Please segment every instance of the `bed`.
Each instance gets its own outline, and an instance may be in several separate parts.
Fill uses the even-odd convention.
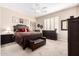
[[[15,35],[15,40],[21,47],[22,45],[23,50],[24,49],[29,46],[29,42],[28,41],[30,40],[34,40],[39,38],[42,37],[42,33],[38,32],[16,32]]]
[[[29,46],[29,42],[27,41],[31,40],[34,40],[39,38],[43,36],[42,33],[38,32],[18,32],[17,29],[20,28],[28,28],[24,25],[25,26],[21,25],[16,25],[15,27],[14,25],[15,35],[15,40],[21,47],[22,45],[23,50],[24,49]],[[16,33],[16,31],[17,31],[17,32]]]

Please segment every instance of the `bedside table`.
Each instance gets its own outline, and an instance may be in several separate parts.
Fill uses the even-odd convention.
[[[14,42],[15,41],[14,34],[5,34],[1,35],[1,44],[6,44],[7,43]]]

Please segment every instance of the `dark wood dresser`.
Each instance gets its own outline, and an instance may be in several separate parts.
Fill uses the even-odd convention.
[[[14,42],[15,41],[14,34],[5,34],[1,35],[1,44],[6,44],[7,43]]]
[[[74,18],[72,15],[69,20],[68,18],[68,55],[71,56],[79,56],[79,17]]]
[[[56,30],[52,31],[54,30],[43,30],[42,32],[44,37],[48,38],[46,39],[57,40],[57,35]]]

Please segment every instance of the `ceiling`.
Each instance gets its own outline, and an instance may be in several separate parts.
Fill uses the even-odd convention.
[[[77,5],[77,3],[0,3],[1,6],[6,7],[13,10],[23,13],[29,16],[36,17],[38,17],[51,13],[64,9]]]

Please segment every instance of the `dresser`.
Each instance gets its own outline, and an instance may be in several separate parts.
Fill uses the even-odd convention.
[[[14,34],[2,34],[1,37],[1,44],[5,44],[8,43],[16,41],[15,40]]]
[[[48,38],[46,39],[57,40],[57,35],[56,30],[43,30],[42,32],[44,37]]]

